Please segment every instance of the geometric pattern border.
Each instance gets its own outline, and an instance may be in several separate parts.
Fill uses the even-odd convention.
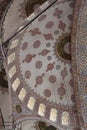
[[[87,71],[85,67],[85,66],[87,63],[86,59],[87,51],[86,47],[87,41],[87,24],[86,26],[87,22],[87,0],[77,0],[75,6],[74,12],[73,25],[71,41],[71,46],[72,64],[73,74],[74,88],[76,99],[77,109],[79,121],[80,128],[82,129],[86,129],[87,127],[87,92],[86,88],[87,78],[87,74],[86,76]],[[84,59],[85,57],[85,61]]]

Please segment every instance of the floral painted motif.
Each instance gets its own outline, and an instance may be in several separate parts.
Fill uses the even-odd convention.
[[[10,82],[12,85],[12,93],[15,95],[16,101],[19,101],[24,111],[22,111],[23,115],[25,112],[25,115],[19,116],[15,114],[17,119],[20,120],[26,118],[26,113],[27,115],[28,113],[27,118],[29,118],[29,114],[33,114],[33,118],[36,117],[36,119],[40,119],[45,120],[45,119],[50,123],[51,123],[59,129],[62,130],[62,129],[69,130],[73,130],[78,127],[78,125],[77,116],[75,112],[76,108],[74,108],[75,104],[74,100],[73,99],[73,87],[71,83],[70,85],[70,79],[71,81],[72,77],[70,70],[71,66],[70,63],[71,57],[69,47],[70,49],[69,43],[70,45],[70,30],[69,28],[71,24],[71,20],[67,17],[72,13],[72,8],[69,4],[73,1],[65,0],[61,0],[63,1],[56,1],[52,8],[51,7],[46,11],[42,14],[45,16],[41,18],[41,16],[36,19],[36,20],[32,22],[32,26],[27,27],[25,31],[22,31],[23,35],[19,34],[18,38],[20,44],[19,44],[15,47],[13,49],[9,48],[8,52],[7,61],[7,67],[8,71],[12,68],[14,64],[15,64],[17,72],[16,72],[14,76],[13,75],[11,80],[9,77]],[[38,34],[33,37],[31,30],[38,29],[41,33],[42,34]],[[28,45],[26,51],[25,51],[21,49],[22,47],[24,42],[28,42]],[[15,57],[12,61],[11,58],[8,60],[12,53],[14,54],[15,52]],[[55,9],[59,10],[59,14],[55,14]],[[46,5],[53,1],[51,0],[47,2],[46,1]],[[63,16],[67,20],[63,21]],[[62,54],[61,47],[64,53],[62,56]],[[43,9],[43,6],[39,7]],[[65,111],[68,114],[64,114]],[[10,59],[11,63],[8,62]],[[58,48],[60,45],[60,49]],[[69,55],[69,59],[67,58]],[[15,111],[14,109],[14,113],[16,113]],[[65,7],[67,6],[68,8]],[[56,16],[58,15],[59,17]]]
[[[51,33],[47,34],[44,34],[45,39],[48,40],[53,40],[53,37]]]
[[[28,45],[28,42],[24,42],[22,46],[22,50],[26,50]]]
[[[32,59],[36,56],[34,55],[28,54],[22,62],[27,62],[28,63],[32,61]]]
[[[39,35],[42,33],[39,31],[39,28],[36,28],[33,30],[28,31],[30,32],[32,36]]]
[[[51,83],[55,83],[56,81],[56,76],[55,75],[51,75],[49,78],[49,80]]]
[[[68,75],[68,71],[67,73],[66,66],[61,72],[62,79],[64,80],[64,78]]]
[[[44,91],[44,95],[47,97],[50,97],[51,95],[51,91],[49,89],[45,89]]]
[[[66,91],[63,84],[62,83],[60,88],[58,88],[58,94],[60,95],[60,99],[64,98],[63,97],[66,93]]]
[[[54,14],[53,15],[58,17],[59,19],[63,13],[63,10],[58,10],[60,9],[56,8]]]

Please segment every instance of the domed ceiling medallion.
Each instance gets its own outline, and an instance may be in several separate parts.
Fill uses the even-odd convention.
[[[64,34],[66,35],[61,36],[58,40],[55,45],[55,49],[56,55],[57,57],[65,62],[70,62],[71,60],[71,51],[70,44],[71,38],[69,34]]]

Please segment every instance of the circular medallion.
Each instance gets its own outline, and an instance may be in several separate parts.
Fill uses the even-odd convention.
[[[61,37],[60,38],[57,42],[55,47],[56,51],[56,53],[57,57],[67,62],[70,62],[71,60],[71,56],[70,52],[71,54],[70,47],[70,43],[71,39],[70,35],[64,35]]]

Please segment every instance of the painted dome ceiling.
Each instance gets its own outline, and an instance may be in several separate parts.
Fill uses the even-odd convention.
[[[52,125],[61,130],[71,130],[80,129],[84,130],[83,124],[86,126],[87,97],[87,93],[85,92],[86,88],[86,57],[85,58],[86,52],[86,36],[87,32],[85,28],[86,28],[86,21],[87,23],[86,17],[87,9],[86,7],[87,1],[78,0],[75,4],[74,14],[74,18],[73,17],[74,0],[47,0],[45,3],[45,0],[41,0],[43,4],[39,3],[35,4],[34,8],[31,5],[31,12],[29,13],[29,8],[28,4],[26,0],[16,1],[11,1],[11,2],[7,8],[6,14],[1,25],[2,25],[1,32],[2,38],[1,40],[3,44],[8,39],[16,32],[16,34],[9,43],[5,63],[5,68],[7,75],[10,90],[11,94],[11,106],[12,112],[15,116],[17,121],[19,122],[23,120],[30,119],[41,120],[47,122]],[[72,26],[72,20],[74,19],[73,23],[73,29]],[[20,30],[23,28],[24,28],[21,32]],[[71,33],[71,28],[72,30],[72,36]],[[21,33],[17,33],[19,31]],[[14,15],[10,14],[16,14]]]
[[[70,35],[71,31],[72,16],[73,10],[73,1],[67,1],[61,2],[55,1],[55,3],[47,10],[34,21],[23,31],[15,37],[13,39],[10,44],[8,49],[7,64],[9,80],[11,84],[11,87],[16,96],[27,109],[31,111],[35,114],[35,113],[39,116],[44,118],[51,122],[55,122],[53,123],[60,128],[66,128],[70,127],[72,129],[76,127],[77,125],[77,119],[74,106],[75,106],[74,97],[71,69],[71,54],[70,45],[71,39]],[[50,5],[50,1],[49,1],[45,3],[37,10],[39,10],[45,8],[49,5]],[[33,16],[36,15],[35,12],[31,15]],[[74,127],[73,125],[74,122]]]

